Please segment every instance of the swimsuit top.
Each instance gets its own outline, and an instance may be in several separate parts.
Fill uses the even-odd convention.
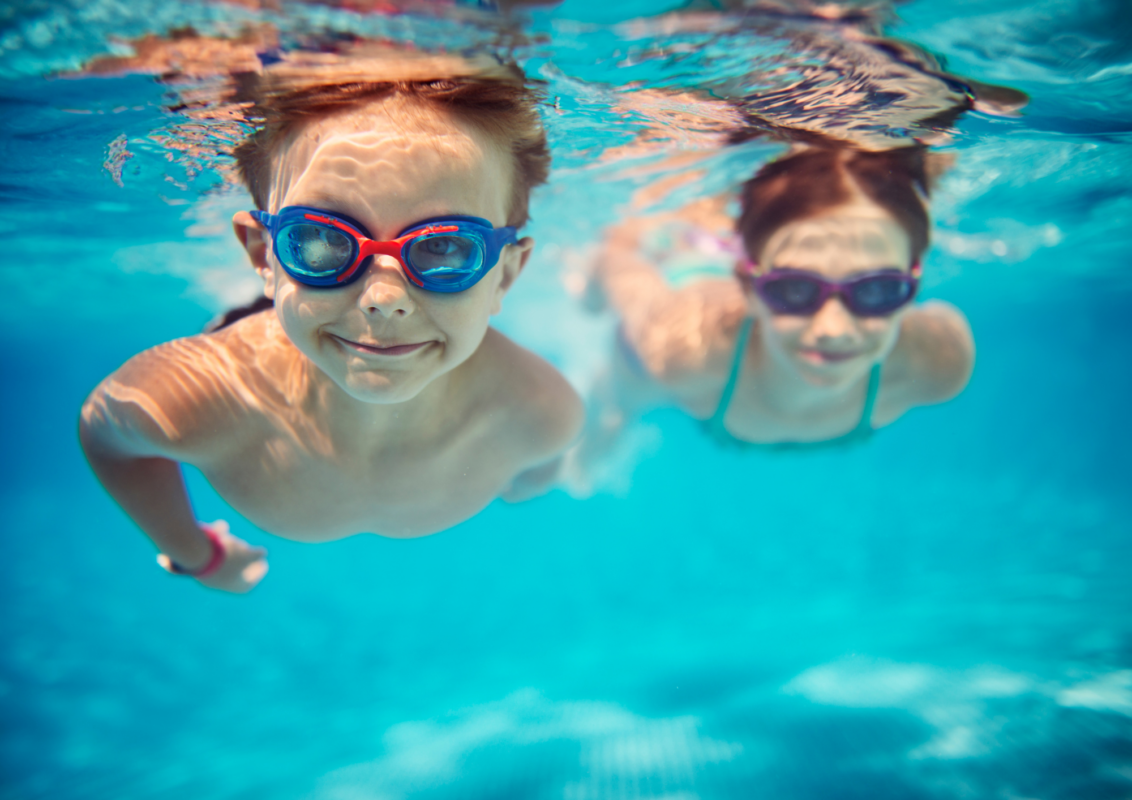
[[[734,353],[729,377],[716,410],[712,417],[704,423],[707,431],[718,443],[740,446],[744,448],[758,448],[779,450],[837,446],[857,443],[870,437],[873,432],[871,418],[880,385],[881,363],[874,364],[870,372],[864,406],[861,417],[855,428],[845,434],[831,439],[811,442],[791,442],[757,443],[739,439],[725,429],[724,420],[737,385],[745,351],[754,320],[752,316],[746,316],[742,323]]]

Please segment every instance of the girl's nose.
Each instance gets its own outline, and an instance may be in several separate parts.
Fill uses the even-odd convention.
[[[856,320],[838,296],[832,296],[813,315],[810,326],[810,334],[817,340],[834,340],[854,337],[858,329]]]

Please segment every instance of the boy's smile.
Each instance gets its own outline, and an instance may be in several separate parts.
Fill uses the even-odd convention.
[[[508,157],[492,138],[472,126],[404,101],[378,101],[348,112],[313,121],[284,143],[278,153],[269,210],[273,213],[286,206],[309,206],[346,215],[362,223],[375,238],[389,240],[418,221],[449,214],[482,217],[498,228],[506,224],[513,168]],[[521,269],[534,242],[528,239],[504,248],[498,263],[476,285],[452,295],[426,291],[413,285],[395,259],[384,255],[370,258],[360,278],[346,286],[329,288],[303,286],[286,274],[273,254],[267,254],[260,271],[284,330],[293,344],[352,398],[370,403],[399,403],[413,398],[434,380],[464,363],[476,352],[486,332],[490,315],[498,311],[503,296]]]
[[[350,348],[363,355],[367,354],[384,357],[407,355],[427,346],[432,342],[425,342],[394,344],[382,344],[375,342],[366,343],[353,341],[335,336],[346,348]]]

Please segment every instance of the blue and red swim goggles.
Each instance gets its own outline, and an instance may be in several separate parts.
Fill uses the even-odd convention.
[[[250,214],[269,231],[275,256],[288,275],[301,284],[314,287],[342,287],[358,279],[365,271],[364,264],[371,256],[384,255],[398,259],[406,276],[415,286],[429,291],[448,293],[464,291],[477,283],[495,266],[504,247],[517,241],[516,227],[494,228],[488,220],[471,216],[456,215],[426,219],[409,226],[391,241],[376,241],[370,237],[363,225],[344,215],[306,206],[287,206],[276,215],[256,210]]]

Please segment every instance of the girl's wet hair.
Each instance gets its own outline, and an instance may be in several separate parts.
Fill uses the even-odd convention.
[[[281,142],[300,124],[354,108],[361,104],[395,98],[412,101],[446,112],[490,136],[510,154],[514,169],[507,224],[519,228],[527,222],[531,188],[546,182],[549,173],[550,155],[537,107],[539,95],[527,84],[518,68],[503,66],[503,75],[450,77],[427,80],[354,81],[301,87],[275,88],[263,85],[256,75],[249,75],[239,94],[252,103],[250,114],[260,128],[234,150],[238,170],[259,209],[267,210],[272,174],[272,160]]]
[[[878,152],[871,152],[835,147],[817,147],[789,155],[766,165],[744,185],[741,194],[742,212],[736,225],[749,255],[755,261],[771,235],[786,224],[819,215],[851,201],[855,193],[860,193],[889,213],[909,236],[913,260],[919,259],[928,246],[930,223],[926,203],[930,189],[928,157],[924,148],[914,147]]]

